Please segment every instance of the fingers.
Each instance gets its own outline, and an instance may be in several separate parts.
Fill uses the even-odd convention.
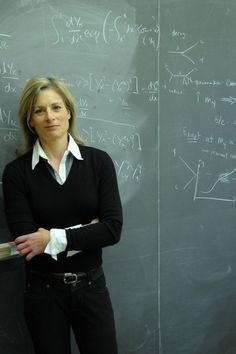
[[[96,218],[92,220],[91,223],[91,224],[98,223],[100,221],[98,220],[100,219]]]
[[[29,252],[25,258],[28,262],[29,261],[36,255],[32,252],[30,252],[30,254]]]
[[[86,226],[97,223],[100,221],[98,220],[100,219],[97,218],[93,219],[90,223],[81,225],[84,226],[82,227]]]
[[[15,242],[16,246],[17,245],[23,242],[27,241],[28,237],[28,235],[24,235],[17,237],[14,242]]]
[[[17,250],[20,252],[24,250],[25,248],[29,248],[31,246],[25,242],[23,243],[21,243],[16,246]]]
[[[16,248],[21,256],[26,256],[25,258],[26,260],[30,260],[35,256],[43,252],[49,240],[50,236],[50,234],[48,230],[41,228],[39,228],[36,232],[29,234],[20,236],[15,239]]]
[[[30,247],[26,247],[21,250],[18,250],[20,255],[23,256],[24,256],[29,253],[31,252],[31,248]]]
[[[30,244],[27,242],[27,238],[24,242],[19,242],[19,240],[17,240],[16,245],[16,247],[20,255],[23,256],[30,252],[31,250]]]

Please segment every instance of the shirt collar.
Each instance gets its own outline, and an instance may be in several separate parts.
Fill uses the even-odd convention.
[[[48,162],[48,158],[40,144],[40,142],[38,138],[35,143],[33,148],[32,159],[32,171],[38,163],[41,157],[47,160]],[[83,158],[81,155],[81,153],[78,145],[75,141],[71,135],[69,135],[69,141],[67,149],[64,154],[68,154],[70,152],[75,158],[79,160],[83,160]]]

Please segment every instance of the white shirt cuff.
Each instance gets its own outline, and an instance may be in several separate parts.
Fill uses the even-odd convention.
[[[66,251],[65,250],[67,246],[66,229],[80,228],[83,225],[79,224],[67,228],[65,229],[50,229],[50,240],[47,245],[44,251],[44,253],[51,255],[53,259],[57,260],[57,254],[61,252]],[[75,254],[80,252],[82,251],[68,251],[67,253],[67,257],[73,256]]]
[[[43,253],[50,254],[53,259],[57,260],[57,254],[61,252],[65,251],[67,244],[66,232],[65,229],[51,229],[50,232],[50,240],[47,245]]]

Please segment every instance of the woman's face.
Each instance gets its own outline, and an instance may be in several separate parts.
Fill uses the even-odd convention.
[[[30,126],[34,128],[41,142],[50,142],[63,138],[67,139],[69,124],[70,115],[69,111],[66,107],[64,102],[62,98],[55,90],[51,89],[45,89],[40,92],[34,105],[33,110],[30,121]]]

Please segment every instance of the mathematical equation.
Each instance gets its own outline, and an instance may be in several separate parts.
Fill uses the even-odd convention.
[[[10,110],[7,110],[0,107],[0,136],[3,140],[6,143],[15,141],[18,139],[19,131],[20,131],[18,123],[13,117],[12,119],[12,114]]]
[[[143,46],[150,47],[157,52],[160,44],[160,29],[155,17],[151,15],[151,21],[152,25],[147,26],[141,23],[139,24],[133,24],[129,23],[129,19],[126,13],[123,13],[115,17],[112,10],[107,11],[103,18],[99,19],[94,25],[94,14],[85,13],[86,21],[81,15],[66,15],[52,7],[51,8],[54,12],[51,18],[52,27],[55,35],[55,39],[51,44],[56,45],[66,43],[72,45],[79,45],[83,44],[87,45],[90,43],[95,45],[102,41],[104,44],[109,45],[115,42],[119,44],[123,44],[127,41],[136,39],[136,42],[139,38]]]
[[[0,88],[2,92],[7,94],[12,93],[16,93],[16,90],[17,92],[15,81],[16,83],[19,79],[19,75],[14,62],[12,61],[11,61],[4,60],[0,61]]]
[[[178,148],[173,147],[174,157],[178,162],[175,166],[176,170],[172,182],[176,191],[189,191],[194,201],[199,200],[212,200],[235,203],[236,199],[235,187],[236,179],[236,170],[235,166],[236,154],[236,141],[234,131],[236,123],[234,108],[236,101],[234,71],[227,70],[227,77],[225,71],[221,71],[221,59],[219,64],[218,60],[222,54],[222,47],[217,53],[216,44],[212,50],[212,44],[209,40],[197,39],[191,40],[191,34],[173,27],[169,32],[167,42],[169,43],[164,56],[163,69],[162,73],[164,78],[162,85],[168,103],[173,113],[172,119],[176,118],[177,122],[173,129],[177,128],[176,142]]]
[[[119,163],[116,159],[114,162],[117,172],[117,177],[121,180],[125,182],[130,182],[134,181],[135,182],[139,182],[141,181],[142,173],[142,164],[138,162],[139,163],[135,163],[126,159],[125,160],[121,160]]]
[[[115,98],[117,93],[120,93],[120,96],[125,93],[137,95],[142,94],[147,94],[148,102],[157,102],[158,96],[159,83],[158,80],[151,80],[145,85],[140,83],[138,76],[134,76],[126,78],[118,78],[120,79],[109,78],[105,75],[99,76],[94,73],[89,72],[86,77],[81,75],[73,82],[67,82],[68,86],[80,89],[86,89],[90,92],[94,92],[109,91],[113,93]],[[0,86],[5,93],[16,93],[16,86],[13,82],[19,80],[19,71],[13,61],[8,61],[4,60],[0,62],[0,77],[2,84],[0,82]],[[110,96],[109,99],[110,103],[114,101]]]
[[[141,139],[140,134],[136,132],[128,134],[114,132],[106,128],[105,129],[97,128],[91,126],[87,128],[82,128],[80,132],[81,137],[89,144],[93,145],[91,144],[106,146],[107,149],[109,149],[109,145],[116,146],[122,151],[142,151]]]
[[[68,85],[71,87],[88,90],[90,92],[94,92],[94,93],[106,91],[113,93],[114,95],[113,97],[109,96],[109,100],[111,104],[117,97],[117,94],[119,94],[118,98],[119,97],[125,94],[131,94],[135,95],[146,94],[148,98],[148,102],[157,102],[158,98],[158,94],[159,84],[158,80],[151,80],[145,85],[141,83],[137,75],[131,77],[125,78],[109,78],[105,75],[98,76],[97,74],[89,72],[87,76],[80,75],[74,82],[68,82]]]
[[[1,51],[5,51],[9,49],[9,41],[11,37],[11,35],[9,34],[4,33],[0,33],[0,54],[1,52]]]

